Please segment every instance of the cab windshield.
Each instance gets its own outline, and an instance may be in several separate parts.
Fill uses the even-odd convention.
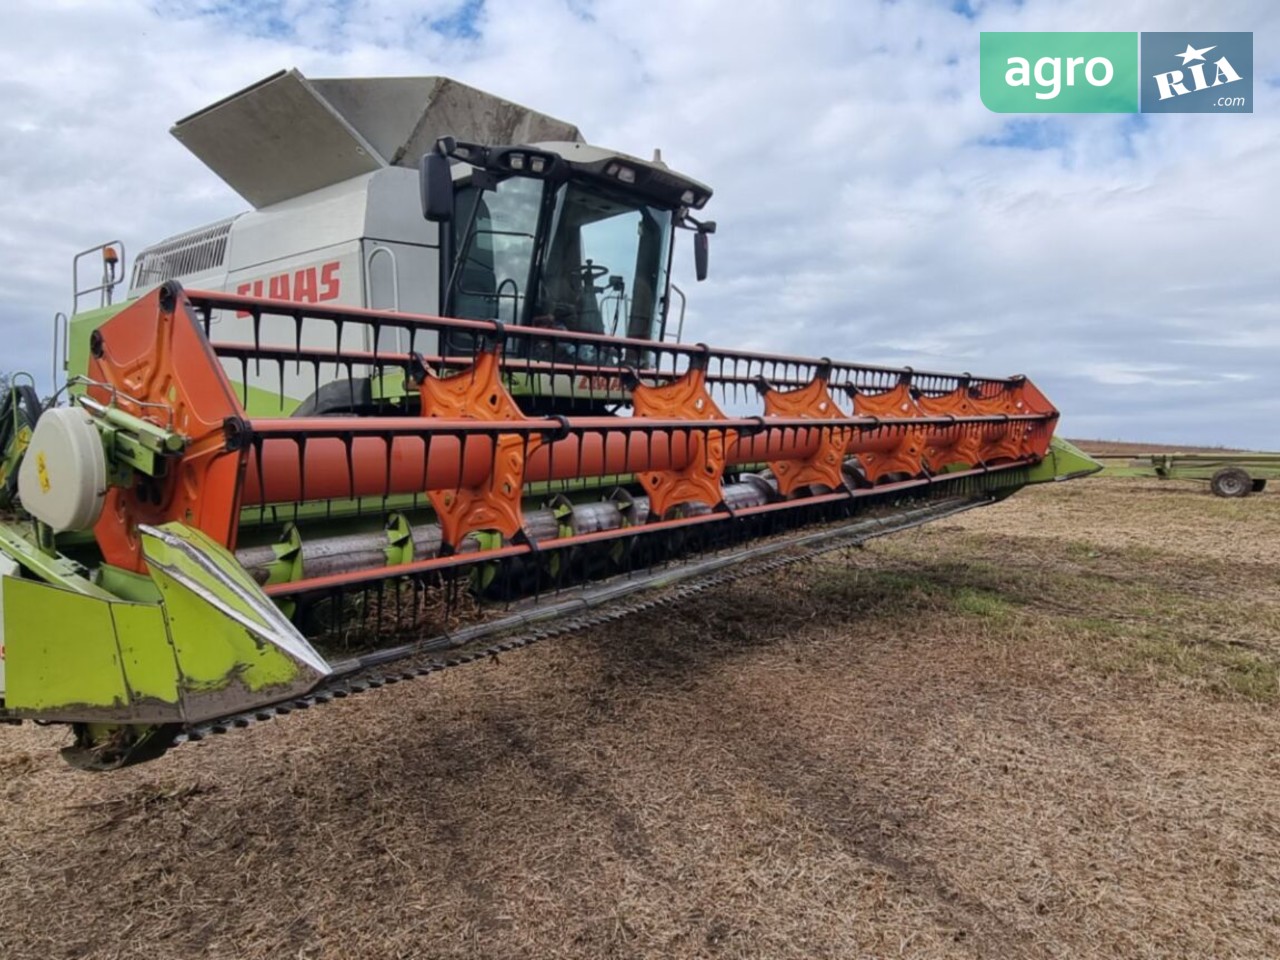
[[[673,212],[654,207],[601,185],[572,182],[552,184],[530,178],[512,177],[487,190],[468,186],[459,192],[454,227],[454,245],[459,254],[449,288],[449,313],[462,318],[490,319],[621,337],[656,339],[661,337]]]

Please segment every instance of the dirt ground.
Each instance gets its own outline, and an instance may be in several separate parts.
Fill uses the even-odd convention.
[[[455,958],[1280,957],[1280,494],[1221,501],[1197,486],[1145,480],[1093,479],[1027,491],[986,510],[724,589],[678,611],[667,610],[180,749],[157,763],[97,777],[70,770],[55,755],[64,733],[27,726],[0,729],[0,958]]]

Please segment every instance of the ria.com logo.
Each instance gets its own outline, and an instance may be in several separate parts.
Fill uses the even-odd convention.
[[[1253,34],[1248,32],[1187,33],[1155,32],[1042,32],[1038,33],[982,32],[980,59],[980,90],[983,103],[993,111],[1007,113],[1122,113],[1141,112],[1252,112]]]

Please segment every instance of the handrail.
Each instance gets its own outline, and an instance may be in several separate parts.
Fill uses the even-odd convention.
[[[100,293],[99,308],[112,304],[112,290],[123,281],[125,274],[126,251],[122,240],[112,240],[84,250],[73,257],[73,290],[72,315],[78,313],[80,300],[85,296],[96,292]],[[79,268],[81,259],[95,253],[101,253],[103,266],[102,282],[95,286],[79,288]]]
[[[65,374],[68,364],[69,342],[69,319],[66,313],[59,311],[54,317],[53,357],[51,385],[55,393],[60,389],[60,380],[59,369]],[[61,341],[61,350],[58,348]]]
[[[687,298],[683,290],[673,283],[670,286],[671,291],[680,297],[680,308],[678,324],[674,343],[681,343],[687,303]],[[664,332],[664,341],[670,342],[670,338],[666,337]]]

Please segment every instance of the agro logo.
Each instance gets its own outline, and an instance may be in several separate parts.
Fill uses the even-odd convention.
[[[980,93],[983,103],[993,111],[1005,113],[1130,113],[1138,110],[1138,33],[1130,32],[983,32],[980,38]]]
[[[1002,113],[1111,113],[1154,112],[1252,112],[1253,34],[1248,32],[1181,33],[1161,32],[983,32],[980,37],[980,97],[989,110]]]
[[[1143,112],[1252,112],[1252,33],[1142,33],[1141,38],[1142,88],[1141,95]]]
[[[1075,87],[1078,66],[1083,77],[1093,87],[1103,87],[1110,83],[1114,76],[1114,66],[1109,59],[1102,57],[1087,58],[1079,56],[1065,58],[1065,72],[1063,67],[1063,58],[1043,57],[1037,60],[1033,69],[1029,60],[1023,57],[1008,57],[1009,68],[1004,78],[1009,86],[1031,86],[1033,76],[1039,89],[1034,94],[1037,99],[1055,99],[1061,91],[1065,74],[1065,86]]]

